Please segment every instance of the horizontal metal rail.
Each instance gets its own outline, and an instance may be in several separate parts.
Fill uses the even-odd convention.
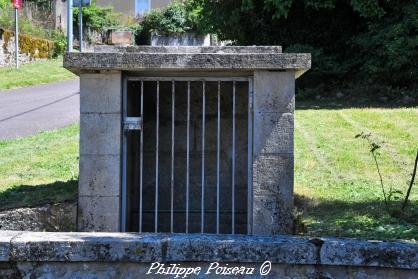
[[[217,82],[228,82],[232,81],[243,82],[248,82],[249,78],[250,77],[232,77],[228,78],[218,77],[128,77],[127,80],[130,81],[155,81],[153,82],[160,81],[167,81],[182,82],[186,82],[190,81],[191,82],[196,81]]]
[[[205,214],[217,214],[217,210],[215,210],[205,209]],[[159,212],[161,214],[171,214],[171,209],[169,210],[160,209]],[[199,210],[195,210],[189,209],[189,214],[199,214],[202,212]],[[221,210],[220,213],[225,214],[230,214],[234,211],[230,210]],[[243,214],[247,214],[247,211],[243,211],[235,210],[235,214],[239,215]],[[143,213],[152,214],[154,213],[154,210],[143,210]],[[179,213],[186,213],[186,210],[177,210],[174,212]]]

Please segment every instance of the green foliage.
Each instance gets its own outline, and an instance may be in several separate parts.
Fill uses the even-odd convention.
[[[265,9],[268,10],[274,11],[272,17],[274,19],[279,19],[283,17],[286,18],[290,9],[291,5],[292,7],[293,0],[266,0],[264,1],[265,5]]]
[[[3,14],[3,12],[7,7],[11,7],[11,1],[7,0],[0,0],[0,12],[2,12]]]
[[[19,16],[19,31],[20,33],[40,38],[45,39],[53,39],[50,35],[49,31],[40,26],[35,25],[32,21],[27,18],[23,16]],[[11,1],[0,0],[0,28],[14,30],[15,28],[14,10],[11,4],[10,5]]]
[[[186,32],[192,29],[193,27],[188,21],[187,17],[187,13],[183,4],[175,3],[167,7],[164,11],[156,10],[152,11],[144,17],[143,21],[143,25],[147,27],[153,31],[158,31],[162,33],[181,33]]]
[[[148,43],[150,38],[150,33],[154,31],[160,34],[193,32],[200,33],[205,33],[206,29],[202,10],[203,6],[199,5],[195,5],[197,2],[190,1],[189,3],[177,2],[175,1],[162,10],[156,9],[147,14],[139,20],[137,27],[135,31],[136,37],[136,41],[139,43]]]
[[[353,38],[353,44],[359,50],[358,55],[360,71],[367,73],[375,81],[382,83],[390,81],[391,85],[398,87],[403,87],[408,84],[415,85],[418,83],[418,20],[417,5],[410,5],[396,7],[389,15],[376,22],[371,22],[367,31]]]
[[[378,0],[351,0],[351,4],[354,10],[364,17],[377,18],[379,18],[385,14],[385,10],[381,7]]]
[[[418,81],[418,31],[418,5],[416,0],[385,1],[371,0],[206,0],[188,0],[185,5],[196,13],[195,18],[201,20],[207,31],[217,34],[220,39],[233,41],[239,45],[282,45],[286,51],[304,51],[312,53],[313,68],[298,81],[298,89],[320,88],[324,91],[341,90],[342,87],[361,87],[365,88],[379,84],[379,93],[402,91],[416,92]]]
[[[11,1],[4,0],[0,0],[0,28],[8,28],[10,29],[13,25],[14,27],[14,15],[12,5],[11,6]]]
[[[121,25],[120,20],[120,14],[114,12],[112,6],[105,7],[97,6],[93,0],[91,5],[83,8],[83,24],[85,27],[103,34],[103,33],[108,31],[109,29],[113,29],[117,28]],[[79,12],[79,8],[73,8],[73,18],[74,22],[77,26],[79,25],[78,18]]]
[[[381,188],[386,210],[389,215],[393,217],[406,217],[408,220],[410,217],[414,218],[414,216],[409,216],[404,213],[406,213],[405,209],[409,199],[410,192],[414,183],[417,168],[418,160],[418,149],[417,152],[416,158],[415,160],[414,169],[407,193],[405,193],[401,190],[395,189],[390,185],[387,190],[383,178],[384,173],[382,173],[380,164],[378,159],[381,155],[380,151],[383,143],[377,143],[373,138],[371,133],[360,132],[362,133],[356,135],[355,138],[359,138],[364,140],[368,143],[369,151],[373,158],[380,181]],[[399,203],[400,200],[405,200],[401,207]],[[396,182],[399,183],[399,181]]]
[[[50,57],[56,58],[57,57],[64,54],[66,46],[66,38],[63,32],[59,30],[48,30],[40,26],[38,26],[24,16],[20,16],[19,21],[19,31],[22,36],[21,47],[22,51],[29,53],[33,53],[36,48],[39,52],[38,56],[43,58]],[[0,28],[11,30],[14,30],[15,26],[14,15],[14,11],[10,1],[0,0]],[[37,1],[39,5],[43,5],[50,1],[39,0]]]
[[[66,50],[67,44],[67,39],[64,33],[60,30],[54,30],[51,32],[51,36],[54,43],[54,51],[52,57],[55,58],[64,54]]]

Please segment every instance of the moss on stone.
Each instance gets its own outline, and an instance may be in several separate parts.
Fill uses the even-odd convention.
[[[54,42],[48,40],[35,37],[28,35],[23,34],[19,34],[19,49],[21,53],[30,54],[31,59],[36,58],[50,58],[54,51]],[[3,37],[4,42],[3,47],[5,50],[10,42],[10,38],[14,36],[14,32],[8,30],[4,30]]]

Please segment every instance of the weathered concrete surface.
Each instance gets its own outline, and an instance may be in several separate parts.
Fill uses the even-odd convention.
[[[117,114],[121,113],[122,106],[120,94],[116,94],[121,91],[121,77],[119,73],[110,73],[102,75],[94,74],[86,74],[81,75],[80,80],[80,113],[94,113],[98,114],[103,113],[112,113]]]
[[[78,207],[78,231],[91,231],[114,232],[121,231],[119,230],[120,216],[120,195],[104,196],[98,196],[102,193],[98,193],[91,196],[79,196]],[[118,186],[120,184],[115,184],[117,185],[112,185],[112,187]]]
[[[254,71],[254,123],[253,177],[253,233],[259,235],[291,234],[293,230],[293,219],[292,215],[293,205],[294,161],[294,113],[295,91],[295,76],[293,71],[278,72],[260,71]]]
[[[165,35],[167,34],[160,34],[157,32],[151,32],[151,46],[211,46],[211,35],[200,35],[193,32]]]
[[[127,52],[97,53],[66,53],[64,57],[64,67],[76,73],[85,70],[131,70],[140,71],[148,70],[204,71],[210,69],[211,71],[222,70],[231,70],[235,71],[264,69],[265,70],[294,70],[303,72],[311,67],[311,58],[310,54],[270,53],[228,53],[224,54],[216,53],[147,53]]]
[[[250,276],[244,276],[239,278],[415,278],[418,271],[417,259],[418,245],[396,242],[367,241],[348,239],[313,239],[305,237],[280,236],[272,237],[212,235],[103,233],[46,233],[24,232],[0,232],[0,276],[11,278],[136,278],[168,278],[162,275],[146,275],[152,263],[157,262],[168,264],[177,263],[183,267],[200,267],[206,273],[211,263],[218,262],[221,266],[255,268],[255,273]],[[261,277],[260,268],[265,261],[271,261],[272,268],[268,276]],[[212,274],[187,277],[188,278],[224,278],[212,271]]]
[[[118,46],[96,45],[94,51],[97,52],[107,53],[122,52],[149,53],[216,53],[223,54],[230,53],[228,54],[251,53],[282,53],[282,46],[202,46],[198,47],[194,46],[134,46],[122,47]]]
[[[266,71],[254,71],[254,113],[265,113],[278,112],[287,113],[285,112],[293,113],[295,106],[295,76],[293,70],[278,72]]]
[[[29,208],[20,208],[7,210],[0,212],[0,230],[21,231],[47,231],[51,232],[56,231],[74,231],[76,228],[76,219],[77,203],[73,202],[65,202],[57,204],[50,204]]]
[[[120,159],[118,155],[80,155],[80,169],[91,169],[96,171],[90,175],[83,175],[79,177],[79,196],[103,196],[107,197],[112,196],[118,196],[120,191],[118,186],[120,183],[120,168],[118,167]]]
[[[332,265],[357,265],[361,266],[366,265],[384,267],[392,267],[412,269],[418,269],[418,256],[417,245],[413,245],[405,243],[384,242],[378,241],[364,241],[360,242],[356,240],[346,240],[342,241],[338,239],[327,239],[322,246],[320,255],[321,259],[321,263]]]
[[[63,66],[81,75],[80,172],[79,229],[85,231],[118,231],[120,222],[120,208],[122,173],[121,143],[122,133],[122,76],[132,75],[143,76],[156,76],[249,77],[252,82],[236,91],[246,101],[237,104],[239,117],[237,122],[239,146],[236,171],[239,178],[235,182],[242,204],[247,205],[247,193],[246,188],[249,173],[247,169],[247,126],[248,104],[248,86],[253,85],[253,124],[254,144],[252,173],[253,177],[253,233],[257,235],[269,235],[293,233],[292,211],[293,207],[293,161],[295,77],[311,67],[310,54],[283,54],[280,47],[273,46],[263,47],[99,47],[95,53],[66,53]],[[144,127],[144,179],[143,210],[151,212],[143,215],[145,226],[152,223],[155,197],[151,197],[155,181],[152,157],[155,153],[155,137],[148,134],[147,129],[155,125],[154,112],[150,105],[154,103],[154,89],[144,83],[145,102]],[[137,154],[139,138],[135,138],[130,134],[126,146],[128,152],[126,169],[127,207],[127,220],[139,220],[139,202],[131,197],[139,197]],[[166,102],[164,95],[171,96],[171,94],[161,94],[160,127],[161,153],[170,147],[171,131],[170,120],[164,114],[171,115],[171,101]],[[229,170],[231,135],[222,133],[222,171],[222,185],[228,185],[231,179],[225,174]],[[200,97],[197,102],[192,99],[191,122],[193,128],[189,136],[192,142],[200,142]],[[217,88],[210,89],[210,81],[207,85],[208,109],[207,131],[216,131],[215,112],[209,111],[215,108],[216,99],[210,100],[211,95],[216,96]],[[138,111],[139,103],[137,94],[140,89],[128,81],[127,102],[127,111]],[[207,132],[207,166],[216,165],[212,152],[216,147],[215,133]],[[192,150],[190,185],[194,190],[193,183],[200,184],[199,176],[193,175],[200,162],[196,155],[200,147]],[[229,90],[221,89],[223,115],[229,115],[231,108],[226,104],[233,103],[227,97],[233,86]],[[241,207],[238,219],[242,234],[246,231],[248,208]],[[175,117],[177,134],[186,133],[185,113]],[[176,87],[176,113],[186,111],[185,102],[181,103],[180,93],[188,89]],[[199,212],[199,192],[191,190],[190,209]],[[200,231],[200,217],[192,214],[189,223],[192,232]],[[209,168],[205,174],[209,191],[213,191],[215,173]],[[170,168],[169,152],[159,156],[161,170]],[[183,185],[184,171],[176,167],[176,183]],[[182,190],[174,199],[177,206],[186,203],[184,194]],[[221,194],[221,208],[227,209],[231,208],[222,201],[232,193],[228,190]],[[170,185],[168,172],[158,181],[162,185]],[[160,82],[160,92],[171,92],[171,87],[164,89],[164,82]],[[129,221],[129,230],[135,230],[140,226]],[[160,200],[162,206],[168,205],[170,201],[164,197]],[[185,135],[175,138],[178,143],[186,141]],[[215,209],[213,201],[209,200],[206,208]],[[219,222],[227,224],[232,217],[227,216]],[[228,125],[222,124],[221,131],[232,129]],[[193,96],[201,94],[201,84]],[[159,223],[168,224],[169,220],[163,218]],[[227,117],[223,116],[222,123],[229,123]],[[179,150],[176,158],[182,157]],[[185,210],[180,206],[175,210]],[[159,207],[165,211],[171,209]],[[144,231],[154,231],[148,228]],[[231,231],[226,229],[221,233]],[[180,219],[179,224],[185,223]]]
[[[122,116],[121,111],[121,84],[122,80],[120,72],[110,72],[102,74],[80,74],[81,95],[80,118],[80,148],[79,181],[78,229],[84,231],[119,231],[120,197],[120,186],[121,176],[120,171],[121,133]]]
[[[260,275],[261,263],[249,263],[245,264],[233,263],[224,264],[223,266],[229,268],[237,267],[254,268],[254,275],[218,275],[212,269],[208,275],[207,273],[212,263],[192,262],[185,263],[171,263],[177,264],[184,268],[195,268],[200,267],[202,270],[199,275],[190,275],[185,278],[204,278],[216,279],[225,278],[262,279],[294,278],[319,279],[351,279],[356,278],[363,279],[379,279],[383,278],[400,279],[416,279],[416,270],[407,270],[383,268],[357,267],[335,266],[299,265],[273,264],[269,274],[267,275]],[[69,263],[56,262],[37,264],[24,262],[13,266],[13,265],[6,269],[5,278],[53,278],[72,279],[77,278],[105,279],[120,278],[135,279],[139,278],[154,279],[175,278],[176,275],[165,275],[147,274],[152,264],[146,263],[100,263],[90,262],[86,263],[68,262]],[[2,267],[0,264],[0,275],[2,275]]]
[[[15,237],[21,234],[23,232],[13,231],[0,231],[0,262],[6,262],[10,260],[11,250],[11,240]]]

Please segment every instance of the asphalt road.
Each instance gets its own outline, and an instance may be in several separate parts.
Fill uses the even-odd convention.
[[[79,121],[79,80],[75,79],[30,87],[0,91],[0,140],[5,139],[11,139],[35,134],[39,132],[63,127],[73,123]]]

